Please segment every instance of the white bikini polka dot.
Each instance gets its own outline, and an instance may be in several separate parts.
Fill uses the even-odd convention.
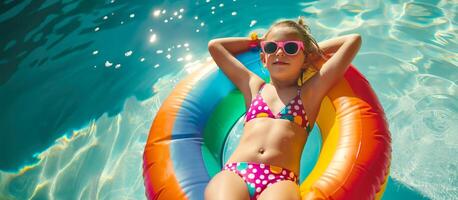
[[[261,184],[266,185],[267,183],[267,181],[265,180],[261,182],[263,183]]]
[[[268,107],[266,106],[264,106],[264,110],[268,110]]]
[[[260,175],[260,179],[264,179],[264,175]]]
[[[264,164],[260,164],[260,168],[263,169],[265,168],[265,165]]]
[[[261,188],[259,186],[257,189],[256,187],[256,192],[259,192],[257,193],[261,192]]]
[[[297,113],[295,112],[294,111],[293,116],[297,116]]]
[[[255,175],[250,173],[248,176],[248,178],[253,179],[254,179],[255,176],[253,176]]]
[[[241,174],[246,174],[246,170],[244,168],[242,171],[241,169]]]
[[[297,105],[294,106],[295,110],[299,110],[299,106]]]
[[[269,170],[265,169],[267,170],[264,170],[265,175],[266,174],[269,174]]]
[[[272,180],[276,177],[272,174],[270,174],[268,177],[269,180]]]
[[[259,184],[261,181],[258,179],[256,179],[255,182],[257,184]]]
[[[251,172],[256,173],[257,171],[257,169],[255,168],[251,170],[253,171]]]
[[[254,103],[255,107],[259,102],[257,101],[255,101]]]
[[[258,106],[258,110],[262,110],[262,106]]]
[[[248,165],[249,170],[250,169],[253,168],[253,165],[249,164],[251,165]]]

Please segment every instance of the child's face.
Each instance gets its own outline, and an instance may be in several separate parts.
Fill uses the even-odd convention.
[[[291,79],[296,78],[301,74],[301,69],[305,68],[305,57],[304,50],[301,49],[296,55],[290,55],[286,54],[282,48],[278,48],[276,52],[268,54],[261,52],[261,58],[263,63],[268,69],[272,77],[283,79]],[[291,40],[302,41],[295,29],[288,27],[274,27],[264,40],[265,41],[287,41]]]

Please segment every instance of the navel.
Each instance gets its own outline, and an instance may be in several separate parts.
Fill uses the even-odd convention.
[[[261,154],[263,154],[265,150],[263,148],[259,148],[258,152]]]

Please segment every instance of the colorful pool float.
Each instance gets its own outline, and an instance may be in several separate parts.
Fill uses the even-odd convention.
[[[162,104],[152,124],[144,152],[143,172],[146,196],[150,199],[188,199],[197,200],[204,199],[205,188],[212,177],[221,170],[223,164],[224,143],[237,120],[243,117],[245,111],[243,96],[217,67],[214,63],[209,63],[181,81]],[[383,110],[368,82],[352,65],[343,78],[327,95],[323,101],[317,120],[318,136],[307,140],[307,146],[311,145],[316,150],[305,148],[303,155],[314,163],[301,165],[301,171],[308,171],[301,181],[300,189],[303,199],[381,199],[388,179],[391,156],[391,139]],[[256,74],[263,76],[259,59],[259,52],[247,52],[236,57]]]

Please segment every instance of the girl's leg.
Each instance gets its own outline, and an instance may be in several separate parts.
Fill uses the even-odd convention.
[[[292,181],[287,180],[283,180],[275,183],[267,187],[260,195],[258,199],[259,200],[299,200],[301,199],[300,194],[300,189],[298,185]]]
[[[235,173],[227,170],[223,170],[214,176],[211,180],[207,186],[205,190],[205,200],[248,200],[250,199],[248,191],[247,186],[242,178]]]

